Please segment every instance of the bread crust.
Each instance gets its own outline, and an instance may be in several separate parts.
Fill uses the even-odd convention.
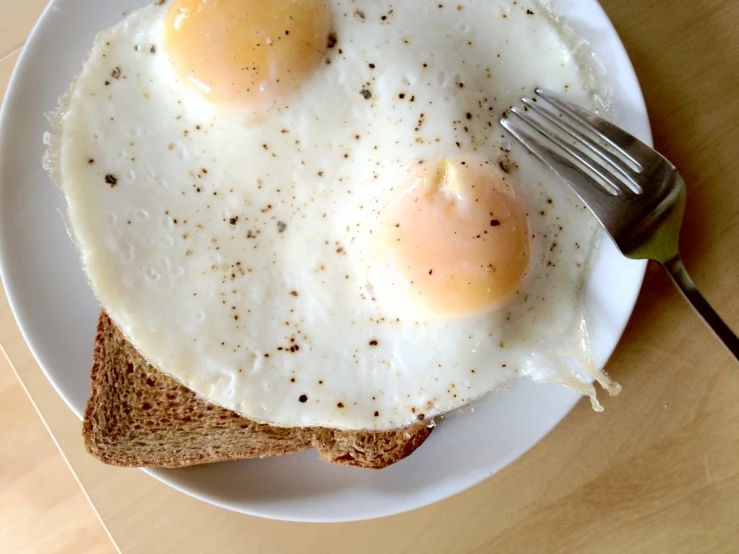
[[[232,411],[200,399],[189,389],[149,364],[125,337],[106,313],[101,310],[96,335],[91,376],[92,392],[86,408],[83,424],[84,444],[89,453],[105,463],[118,466],[175,468],[207,463],[285,455],[314,447],[328,462],[365,468],[381,469],[407,457],[426,440],[434,427],[428,422],[421,422],[405,429],[390,431],[349,431],[319,427],[305,428],[285,428],[257,422]]]

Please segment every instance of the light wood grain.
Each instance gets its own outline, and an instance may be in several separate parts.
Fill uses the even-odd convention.
[[[48,0],[3,0],[0,4],[0,54],[0,60],[18,49],[22,46]]]
[[[124,553],[177,552],[427,552],[734,552],[739,548],[739,371],[681,300],[659,268],[650,265],[637,308],[608,369],[624,387],[624,394],[606,402],[606,413],[595,415],[584,401],[555,430],[518,462],[474,488],[436,505],[391,518],[351,524],[315,525],[282,523],[237,515],[201,503],[163,486],[139,471],[103,467],[84,453],[79,436],[79,424],[37,368],[7,312],[7,302],[0,303],[0,338],[24,383],[118,545]],[[739,195],[735,194],[739,160],[735,154],[739,136],[739,101],[734,88],[739,69],[739,3],[732,0],[644,0],[640,3],[602,0],[632,57],[648,103],[657,146],[679,166],[688,183],[689,197],[682,247],[686,264],[702,289],[735,328],[739,327],[739,295],[736,252],[739,247]]]
[[[0,523],[0,552],[11,554],[40,552],[72,554],[82,552],[112,553],[115,548],[44,425],[4,357],[0,357],[0,405],[4,406],[0,414]]]

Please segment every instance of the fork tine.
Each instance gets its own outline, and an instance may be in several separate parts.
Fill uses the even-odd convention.
[[[604,227],[611,233],[611,221],[605,218],[613,209],[619,201],[618,197],[611,194],[602,186],[593,186],[589,177],[585,176],[579,168],[571,161],[533,136],[509,119],[503,118],[500,123],[506,129],[534,155],[570,186],[577,195],[591,210]]]
[[[566,118],[557,116],[544,106],[542,102],[537,102],[536,99],[522,98],[522,102],[530,109],[541,116],[549,122],[584,146],[603,160],[611,167],[618,171],[621,176],[628,181],[629,186],[637,193],[641,192],[641,188],[634,178],[635,172],[630,166],[621,159],[613,155],[605,148],[575,128],[565,120],[571,116],[565,112]]]
[[[587,129],[595,129],[601,139],[609,144],[639,171],[644,170],[642,165],[637,159],[641,157],[652,157],[654,151],[649,147],[634,137],[618,127],[603,119],[545,89],[536,89],[536,94],[550,104],[569,115]]]
[[[609,191],[610,194],[619,194],[627,189],[619,180],[612,175],[599,163],[585,153],[579,150],[556,134],[551,132],[537,120],[518,108],[512,107],[511,112],[549,141],[553,143],[562,150],[579,162],[613,189],[613,192]]]

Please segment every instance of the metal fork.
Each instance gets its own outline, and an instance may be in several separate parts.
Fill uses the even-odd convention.
[[[512,107],[509,112],[516,118],[503,117],[501,124],[532,153],[564,180],[594,214],[626,257],[634,259],[653,259],[664,267],[684,296],[739,363],[739,339],[699,292],[683,266],[678,249],[678,239],[686,203],[686,189],[684,181],[673,164],[651,148],[616,126],[549,91],[537,89],[535,97],[522,99],[523,107]]]

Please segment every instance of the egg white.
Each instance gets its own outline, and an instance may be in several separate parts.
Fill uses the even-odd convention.
[[[593,85],[592,70],[576,59],[558,27],[538,3],[527,1],[456,2],[452,5],[335,0],[331,5],[338,42],[329,52],[328,61],[284,105],[257,116],[208,107],[174,79],[162,47],[161,21],[168,4],[143,8],[100,34],[65,104],[58,157],[70,224],[87,276],[101,304],[146,358],[206,399],[253,418],[279,425],[318,425],[351,429],[389,429],[449,412],[514,382],[521,373],[540,380],[564,382],[591,395],[590,379],[575,362],[582,350],[580,291],[597,233],[595,220],[569,191],[505,136],[497,121],[505,110],[537,85],[563,93],[591,108],[605,88]],[[481,157],[506,168],[530,212],[535,259],[517,296],[501,310],[467,317],[443,318],[410,312],[384,291],[384,268],[369,264],[361,246],[376,214],[371,207],[384,203],[399,172],[411,165],[467,155]]]

